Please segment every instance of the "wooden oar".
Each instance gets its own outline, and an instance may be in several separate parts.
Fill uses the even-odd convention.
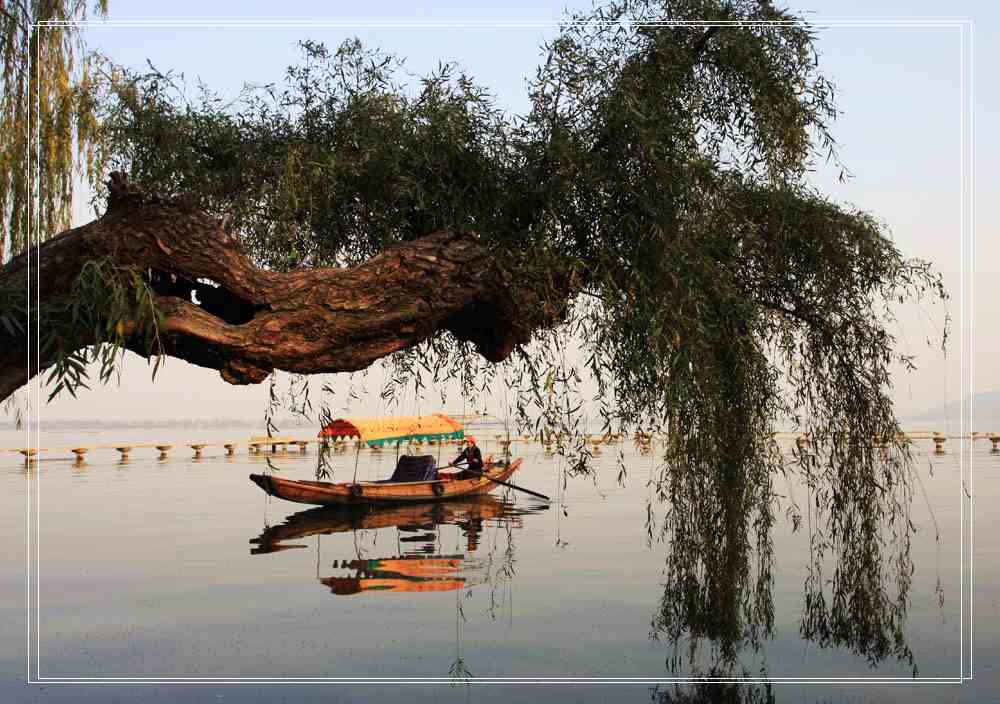
[[[488,475],[466,467],[465,471],[493,482],[513,489],[518,490],[550,502],[550,497],[545,495],[513,484],[508,482],[493,478]],[[453,463],[445,466],[454,468],[461,464],[466,464],[467,460],[457,463]]]

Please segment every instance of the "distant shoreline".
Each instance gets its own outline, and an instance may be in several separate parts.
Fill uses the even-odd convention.
[[[229,419],[172,419],[168,420],[47,420],[22,425],[21,430],[40,428],[48,430],[110,429],[184,428],[258,428],[264,425],[263,420]],[[277,427],[315,427],[317,423],[288,418],[290,419],[278,419],[273,421]],[[0,431],[16,431],[17,427],[15,421],[0,421]]]
[[[226,419],[106,420],[43,420],[22,425],[19,431],[14,420],[0,420],[0,432],[21,432],[39,429],[49,431],[95,430],[116,429],[122,430],[155,429],[210,429],[237,428],[263,431],[264,419]],[[907,431],[957,431],[961,419],[956,415],[924,413],[918,416],[900,418],[900,426]],[[981,432],[1000,432],[1000,415],[989,412],[981,412],[974,415],[974,427],[966,428],[967,432],[974,430]],[[319,422],[289,417],[272,421],[281,433],[286,429],[319,428]],[[490,419],[483,421],[475,421],[465,424],[470,429],[503,428],[503,422]],[[778,432],[797,432],[792,426],[779,425]]]

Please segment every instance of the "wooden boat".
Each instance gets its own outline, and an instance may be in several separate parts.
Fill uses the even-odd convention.
[[[519,458],[510,463],[487,461],[483,469],[484,476],[463,478],[461,472],[439,472],[437,481],[391,482],[382,481],[331,483],[326,482],[293,480],[267,475],[250,474],[250,479],[270,495],[294,502],[324,506],[348,504],[418,502],[439,501],[488,493],[500,485],[490,479],[505,481],[520,468],[523,460]]]

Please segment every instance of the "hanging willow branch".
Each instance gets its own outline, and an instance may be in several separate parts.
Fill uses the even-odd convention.
[[[94,92],[96,87],[90,61],[83,56],[84,50],[78,27],[71,22],[86,19],[89,5],[99,18],[107,14],[107,0],[7,0],[0,5],[0,180],[0,264],[26,249],[30,229],[31,236],[42,240],[70,226],[74,180],[78,168],[95,178],[101,171],[99,144],[100,136]]]

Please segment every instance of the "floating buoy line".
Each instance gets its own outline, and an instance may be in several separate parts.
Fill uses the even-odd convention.
[[[252,437],[248,440],[203,441],[193,442],[124,442],[56,447],[26,447],[0,448],[0,453],[20,453],[28,464],[43,456],[73,456],[77,464],[84,464],[87,453],[97,450],[116,450],[122,462],[127,462],[132,454],[140,450],[156,450],[159,460],[167,460],[173,452],[188,450],[192,459],[201,459],[206,448],[223,448],[227,457],[235,456],[238,450],[245,447],[248,455],[252,457],[260,456],[307,455],[310,444],[338,455],[346,453],[349,446],[355,450],[356,458],[363,451],[379,456],[384,449],[380,446],[370,446],[361,441],[336,440],[329,438],[269,437]],[[1000,452],[1000,433],[980,432],[946,434],[934,431],[910,431],[901,433],[899,439],[909,444],[928,440],[934,443],[934,454],[946,454],[946,443],[950,440],[990,441],[992,452]],[[584,435],[584,442],[590,446],[593,455],[600,455],[602,446],[619,446],[629,439],[643,455],[649,452],[665,435],[649,433],[636,433],[627,439],[623,434]],[[540,439],[530,435],[515,435],[497,434],[494,439],[498,450],[505,455],[510,454],[512,444],[540,444],[546,456],[564,453],[567,438],[557,432]],[[422,451],[433,447],[439,451],[445,445],[462,445],[462,439],[421,440],[417,439],[403,445],[411,451]],[[808,434],[784,432],[774,434],[775,439],[792,440],[799,452],[808,452],[813,442]],[[888,444],[873,440],[873,447],[884,447]],[[394,443],[399,451],[401,443]]]

